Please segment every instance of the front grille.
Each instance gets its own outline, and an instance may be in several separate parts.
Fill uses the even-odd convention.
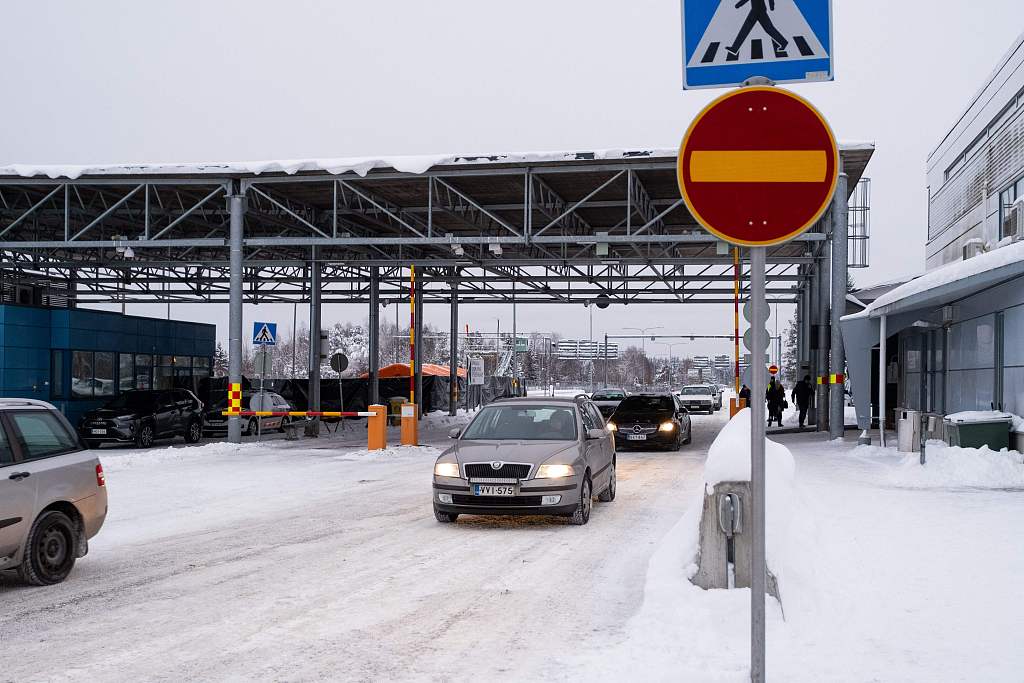
[[[512,497],[490,496],[458,495],[452,494],[453,504],[458,505],[489,507],[518,507],[541,506],[541,496],[528,496]]]
[[[490,463],[471,463],[465,465],[465,473],[468,479],[525,479],[529,474],[532,465],[521,463],[503,463],[501,467],[496,470],[492,468]]]
[[[642,424],[638,425],[620,425],[618,431],[622,434],[632,434],[630,433],[649,434],[658,430],[658,426],[654,425],[645,425]],[[639,430],[634,429],[639,425]]]

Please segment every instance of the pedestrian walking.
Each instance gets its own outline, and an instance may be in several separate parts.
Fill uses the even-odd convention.
[[[738,398],[746,402],[745,403],[746,407],[750,407],[751,397],[751,391],[749,387],[744,383],[741,388],[739,393]]]
[[[804,428],[811,397],[813,394],[813,389],[811,385],[811,379],[810,375],[805,375],[802,380],[795,385],[791,393],[791,397],[798,408],[799,412],[799,429]]]
[[[783,405],[785,402],[785,392],[780,382],[774,377],[772,377],[766,390],[765,399],[767,403],[768,415],[768,425],[770,428],[775,420],[781,428],[782,422]]]

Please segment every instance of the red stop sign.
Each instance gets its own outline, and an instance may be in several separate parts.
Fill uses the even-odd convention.
[[[838,151],[834,135],[822,115],[808,102],[791,92],[774,87],[756,86],[731,91],[709,104],[692,122],[681,144],[677,165],[677,178],[682,196],[694,218],[706,229],[729,243],[750,246],[765,246],[784,242],[804,232],[818,220],[831,202],[838,175]]]
[[[775,365],[771,365],[768,370],[771,375],[775,375],[779,372],[779,368]]]

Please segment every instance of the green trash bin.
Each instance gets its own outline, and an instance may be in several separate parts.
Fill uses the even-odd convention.
[[[1010,428],[1012,423],[1012,416],[972,417],[959,418],[955,416],[944,419],[948,445],[969,448],[979,448],[986,445],[990,450],[998,451],[1005,448],[1009,448]]]

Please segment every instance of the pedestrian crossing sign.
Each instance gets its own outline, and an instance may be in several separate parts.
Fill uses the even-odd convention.
[[[266,322],[254,322],[252,342],[255,345],[272,346],[276,345],[276,323]]]
[[[683,47],[683,88],[689,89],[738,86],[751,79],[761,77],[776,83],[789,83],[833,80],[832,0],[681,0]]]

